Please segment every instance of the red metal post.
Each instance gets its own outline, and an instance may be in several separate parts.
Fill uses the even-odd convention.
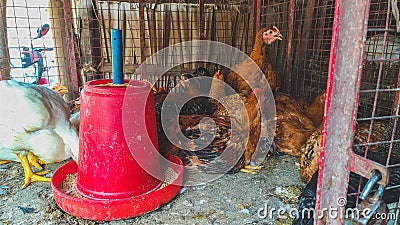
[[[362,39],[366,31],[364,25],[364,21],[366,9],[366,0],[339,0],[335,2],[335,10],[330,57],[330,62],[328,74],[326,116],[324,119],[324,136],[322,144],[324,149],[321,153],[320,158],[321,162],[320,167],[316,209],[318,214],[323,219],[317,219],[317,224],[322,224],[322,221],[327,221],[323,224],[335,224],[339,225],[343,224],[342,217],[345,209],[338,206],[338,201],[346,197],[347,193],[347,185],[349,177],[349,164],[350,158],[349,153],[352,143],[352,135],[354,131],[355,115],[355,107],[357,103],[356,93],[359,88],[359,79],[361,74],[360,61],[362,64],[362,52],[363,48]],[[329,209],[336,209],[336,212],[330,213]]]

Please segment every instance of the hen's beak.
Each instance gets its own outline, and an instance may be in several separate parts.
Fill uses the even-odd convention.
[[[277,40],[282,40],[283,39],[283,35],[281,34],[279,29],[275,26],[273,26],[272,30],[277,33],[274,35],[276,41]]]
[[[63,85],[59,87],[58,92],[61,93],[67,93],[68,92],[68,88],[65,86]]]
[[[188,84],[188,79],[183,75],[182,74],[179,78],[179,82],[182,86],[186,88],[188,86],[187,82]]]
[[[275,38],[278,40],[282,40],[283,39],[283,35],[279,33],[275,35]]]

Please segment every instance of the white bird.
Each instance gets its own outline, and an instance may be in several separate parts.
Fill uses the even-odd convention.
[[[384,43],[383,43],[385,39],[383,33],[381,33],[371,37],[366,40],[364,54],[365,52],[365,54],[364,58],[368,60],[377,59],[381,59],[382,55],[384,56],[384,59],[399,59],[400,57],[400,38],[390,34],[387,34],[385,46]],[[397,61],[392,61],[395,62],[399,62]]]
[[[69,120],[70,116],[70,112],[67,104],[58,93],[43,86],[13,81],[13,80],[0,81],[0,100],[2,107],[0,121],[0,160],[4,160],[21,161],[25,175],[25,179],[24,188],[34,181],[50,181],[50,178],[41,176],[48,171],[35,173],[31,170],[30,163],[41,170],[42,168],[40,164],[58,162],[72,157],[77,160],[79,148],[79,138],[77,132]]]

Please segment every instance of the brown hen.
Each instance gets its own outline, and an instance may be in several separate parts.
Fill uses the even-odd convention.
[[[209,92],[209,84],[207,89],[201,79],[201,76],[190,80],[193,76],[189,74],[182,74],[180,77],[180,82],[183,88],[183,93],[169,93],[169,91],[162,87],[157,90],[157,92],[154,96],[155,109],[156,113],[156,121],[158,133],[159,146],[166,146],[169,142],[166,138],[164,131],[165,128],[163,127],[161,114],[164,112],[163,116],[188,115],[196,115],[200,114],[211,115],[213,114],[215,109],[214,104],[209,98],[203,96],[197,97],[195,96],[202,95],[206,95],[205,91]],[[164,154],[166,149],[161,147],[160,152]]]
[[[229,85],[238,93],[244,94],[245,96],[249,96],[252,92],[252,90],[242,76],[246,76],[250,83],[256,85],[252,88],[257,88],[255,87],[264,88],[269,86],[266,83],[267,81],[272,91],[277,88],[277,77],[271,63],[271,60],[268,54],[268,46],[276,40],[282,40],[282,36],[278,28],[274,26],[262,29],[256,34],[254,47],[250,55],[251,60],[247,59],[236,65],[228,73],[225,78],[225,82]],[[251,61],[252,60],[257,64],[259,68],[252,66],[253,62]],[[263,74],[258,73],[260,68]],[[262,80],[264,75],[266,79]],[[236,69],[237,73],[233,71]]]
[[[305,107],[305,111],[307,115],[311,120],[316,127],[320,125],[321,125],[323,119],[324,113],[326,96],[326,92],[324,91],[318,95],[314,100],[310,106]]]
[[[231,129],[230,117],[220,116],[208,116],[209,119],[203,120],[206,118],[201,115],[180,115],[179,120],[180,130],[175,130],[172,125],[169,128],[169,134],[171,134],[171,140],[175,143],[179,143],[178,146],[171,143],[169,152],[181,158],[185,166],[190,166],[186,172],[190,174],[197,174],[201,172],[214,173],[234,173],[239,171],[244,165],[244,160],[242,152],[245,147],[244,141],[239,141],[243,136],[235,129]],[[185,141],[177,135],[180,131],[189,140]],[[224,157],[220,157],[224,151],[230,151],[230,154],[224,154]],[[238,140],[231,140],[232,133]]]
[[[223,83],[224,77],[219,70],[214,74],[213,78],[222,81],[220,82],[212,82],[210,90],[210,97],[215,101],[216,99],[220,100],[215,105],[214,115],[225,116],[233,116],[238,119],[240,118],[240,121],[243,125],[246,122],[244,116],[246,115],[243,111],[245,108],[249,117],[249,124],[250,128],[249,132],[249,140],[246,148],[245,155],[245,164],[248,165],[251,163],[251,159],[256,149],[258,144],[258,140],[262,140],[263,144],[261,145],[267,145],[267,134],[266,121],[262,121],[262,118],[260,108],[264,111],[264,107],[265,97],[261,89],[258,88],[254,89],[253,94],[247,97],[242,94],[238,94],[230,95],[226,96],[224,90],[221,85]],[[267,146],[263,146],[263,148],[267,148]]]
[[[300,166],[300,174],[304,182],[309,182],[314,173],[318,170],[319,166],[319,156],[322,149],[322,130],[320,126],[310,137],[307,141],[301,148],[301,155],[299,160]],[[355,135],[353,140],[355,147],[353,148],[355,153],[359,155],[364,155],[366,149],[364,145],[367,143],[371,143],[383,141],[387,135],[386,133],[391,132],[391,126],[385,121],[375,121],[372,126],[371,136],[369,142],[367,142],[370,129],[370,122],[368,121],[358,122],[356,129]],[[380,144],[370,144],[367,151],[375,154],[381,149],[382,145]],[[383,159],[387,157],[382,157]]]
[[[294,99],[285,94],[275,93],[276,119],[276,124],[275,137],[274,141],[277,151],[290,155],[298,157],[300,156],[300,148],[307,140],[314,131],[316,129],[311,120],[307,116],[301,105],[298,104],[297,100]]]
[[[309,138],[306,143],[302,146],[300,150],[301,152],[299,159],[300,169],[300,174],[303,181],[307,183],[309,182],[311,178],[318,169],[319,167],[319,159],[320,153],[322,149],[322,130],[319,126]]]
[[[199,122],[205,117],[202,115],[183,115],[179,116],[180,130],[176,130],[173,126],[167,126],[174,142],[181,144],[181,148],[171,144],[169,152],[179,156],[183,160],[184,164],[192,166],[189,173],[196,173],[200,171],[204,172],[215,173],[236,172],[250,164],[253,155],[256,150],[262,151],[266,151],[267,147],[266,133],[265,129],[261,129],[261,112],[258,107],[257,95],[262,102],[263,94],[260,89],[256,89],[246,100],[244,104],[246,110],[238,110],[228,116],[217,115],[207,116],[211,119],[206,119],[203,125]],[[181,131],[185,137],[189,138],[188,142],[179,137],[178,132]],[[219,157],[226,151],[230,151],[223,157]],[[246,171],[252,174],[253,171]],[[246,138],[250,138],[245,143]],[[258,169],[251,167],[249,169]]]

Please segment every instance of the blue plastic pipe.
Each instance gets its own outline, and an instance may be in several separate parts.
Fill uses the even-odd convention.
[[[113,84],[122,84],[124,83],[123,78],[123,70],[122,49],[122,30],[116,29],[112,29],[111,32],[111,36],[112,56],[112,66],[113,80]]]

